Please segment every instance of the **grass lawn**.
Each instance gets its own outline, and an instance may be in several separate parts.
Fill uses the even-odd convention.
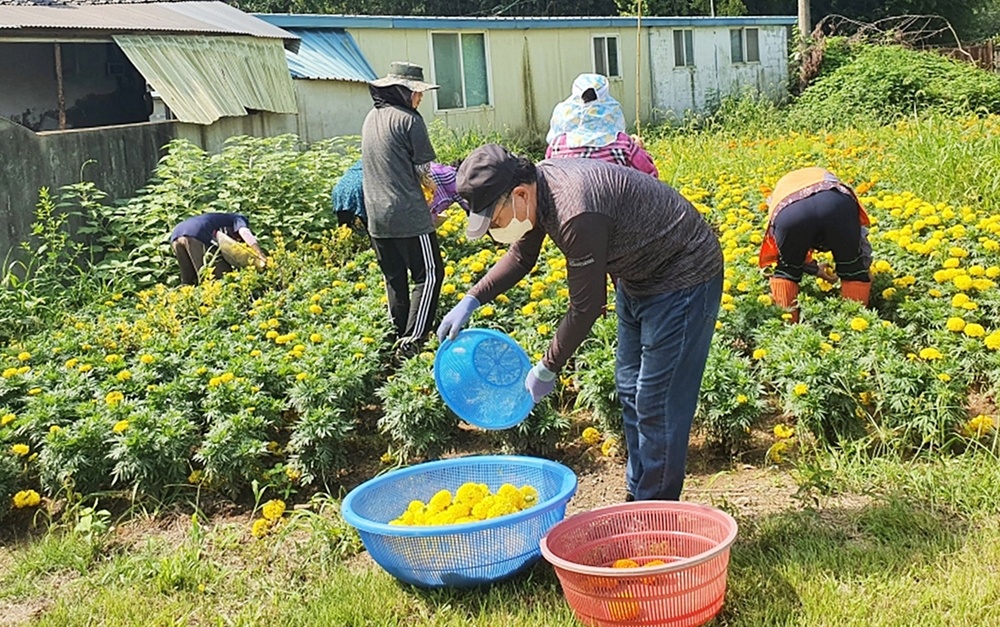
[[[189,513],[165,512],[153,517],[134,516],[114,529],[60,527],[41,536],[11,540],[0,551],[0,624],[79,625],[485,625],[576,625],[551,568],[543,562],[514,580],[483,589],[426,591],[401,585],[374,564],[343,531],[342,522],[331,514],[293,516],[286,530],[258,541],[249,535],[250,515],[217,515],[194,524]],[[1000,465],[992,455],[974,454],[944,461],[898,462],[827,455],[793,470],[747,469],[692,476],[687,498],[714,504],[736,515],[742,529],[732,552],[728,597],[716,625],[1000,625]],[[581,473],[581,493],[604,478]],[[792,498],[797,485],[809,488],[798,498]]]

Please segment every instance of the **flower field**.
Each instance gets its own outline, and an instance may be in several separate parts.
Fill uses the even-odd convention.
[[[664,180],[681,190],[718,230],[726,256],[725,292],[696,421],[709,441],[738,452],[763,426],[773,441],[769,455],[776,463],[794,454],[796,446],[860,441],[874,450],[959,452],[969,447],[997,447],[996,391],[1000,382],[1000,176],[990,159],[1000,151],[1000,118],[962,117],[904,121],[893,126],[826,133],[777,133],[769,136],[669,135],[648,142]],[[453,449],[464,433],[436,395],[431,369],[435,345],[399,366],[393,365],[381,275],[366,242],[345,229],[304,229],[309,222],[330,224],[330,209],[317,202],[349,160],[317,155],[329,170],[283,192],[275,181],[311,155],[290,147],[242,142],[230,167],[242,177],[250,171],[248,152],[267,150],[276,154],[258,184],[275,187],[274,197],[298,194],[294,233],[280,231],[280,208],[272,201],[265,222],[276,233],[263,241],[273,260],[264,272],[248,269],[196,287],[172,288],[173,262],[168,256],[149,280],[119,279],[86,306],[56,313],[49,328],[11,336],[0,356],[0,514],[31,508],[65,490],[150,495],[201,489],[247,498],[255,483],[292,500],[297,492],[330,487],[365,454],[392,464],[441,454]],[[836,287],[808,277],[802,282],[802,324],[790,325],[770,300],[756,257],[766,218],[763,202],[775,181],[789,169],[822,164],[856,187],[872,218],[873,296],[870,310],[840,299]],[[612,301],[551,396],[518,428],[482,437],[495,450],[551,453],[575,433],[574,420],[593,427],[587,443],[611,451],[620,426],[613,379],[615,321]],[[536,359],[544,350],[567,305],[565,260],[548,244],[534,272],[508,293],[476,311],[471,324],[508,331]],[[504,252],[491,243],[463,239],[464,214],[454,207],[439,230],[446,267],[440,313],[453,305]],[[206,158],[176,149],[190,171]],[[218,196],[200,201],[219,210],[232,209]],[[213,181],[226,181],[227,169],[214,162]],[[169,232],[168,210],[151,229]],[[147,193],[135,206],[157,200]]]

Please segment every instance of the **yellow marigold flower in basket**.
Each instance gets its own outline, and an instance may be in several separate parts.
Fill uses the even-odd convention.
[[[582,441],[589,446],[597,445],[602,439],[601,433],[595,427],[586,427],[581,436]]]
[[[468,504],[470,507],[475,505],[487,495],[482,485],[469,482],[465,483],[456,490],[455,499],[458,503]]]
[[[40,503],[41,499],[39,494],[34,490],[23,490],[16,493],[13,498],[13,505],[16,509],[20,509],[28,507],[35,507]]]
[[[440,490],[432,496],[428,503],[428,509],[432,509],[438,511],[442,511],[450,505],[452,501],[452,494],[447,490]]]
[[[280,519],[283,515],[286,509],[286,505],[281,499],[273,499],[265,503],[262,509],[262,515],[264,519],[273,523]]]

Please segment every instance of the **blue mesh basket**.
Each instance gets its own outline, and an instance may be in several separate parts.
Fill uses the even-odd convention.
[[[424,463],[378,476],[353,489],[342,502],[343,518],[358,530],[365,547],[373,559],[388,572],[401,581],[423,587],[468,587],[492,582],[514,575],[537,561],[540,556],[540,539],[557,523],[564,518],[566,505],[576,491],[577,479],[572,470],[556,462],[531,456],[472,456]],[[494,494],[504,482],[520,487],[527,484],[538,489],[538,504],[517,513],[483,521],[442,526],[395,526],[387,523],[400,515],[412,500],[427,501],[442,488],[454,492],[465,482],[485,483]]]
[[[442,399],[460,418],[471,424],[488,429],[505,429],[517,425],[527,417],[534,404],[530,394],[525,387],[524,383],[531,365],[526,353],[512,338],[496,330],[475,328],[461,331],[455,340],[446,339],[437,352],[434,367],[435,382]]]

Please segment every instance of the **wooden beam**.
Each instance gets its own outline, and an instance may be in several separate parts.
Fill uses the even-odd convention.
[[[55,65],[57,84],[58,125],[59,130],[65,130],[67,125],[66,120],[65,96],[64,91],[61,43],[54,43]]]

